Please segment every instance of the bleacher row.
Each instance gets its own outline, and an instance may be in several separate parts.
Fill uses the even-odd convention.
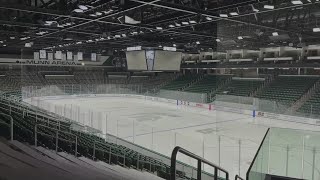
[[[191,92],[194,93],[203,93],[208,95],[208,102],[214,101],[217,94],[231,95],[236,96],[253,96],[262,99],[279,102],[284,106],[290,107],[304,95],[320,78],[315,76],[278,76],[269,84],[265,87],[265,82],[259,78],[234,78],[230,75],[199,75],[191,74],[177,76],[176,74],[169,73],[165,74],[162,74],[152,77],[145,76],[124,78],[107,78],[110,84],[135,84],[143,86],[145,92],[160,88],[166,90]],[[104,73],[100,72],[89,71],[79,72],[77,71],[73,73],[73,78],[47,79],[41,75],[41,71],[8,71],[4,73],[0,73],[0,91],[6,92],[10,92],[10,94],[19,96],[19,91],[22,86],[34,86],[68,84],[104,84]],[[298,112],[307,113],[320,114],[318,107],[320,91],[316,91],[316,93],[304,104],[298,110]]]
[[[183,91],[187,92],[208,94],[212,99],[207,102],[212,102],[217,94],[237,96],[244,96],[246,97],[251,96],[262,99],[277,102],[289,108],[291,106],[303,96],[316,82],[320,81],[320,77],[314,76],[278,76],[269,84],[265,86],[265,81],[260,78],[232,78],[232,76],[220,75],[206,75],[202,77],[194,75],[184,75],[186,76],[181,76],[167,85],[161,88],[165,90]],[[320,90],[317,90],[315,94],[300,108],[299,107],[298,112],[307,113],[311,113],[320,115]],[[259,88],[263,86],[263,89]]]
[[[84,127],[69,120],[29,105],[26,105],[22,102],[17,102],[4,98],[0,98],[0,152],[1,170],[0,179],[88,179],[129,180],[148,179],[152,180],[161,179],[170,179],[170,159],[157,153],[117,138],[111,135],[107,138],[103,138],[91,132],[86,132]],[[194,179],[196,175],[193,172],[195,168],[185,164],[178,162],[177,176],[181,179]],[[9,141],[11,124],[10,117],[13,117],[13,137],[14,141]],[[214,175],[203,172],[203,179],[208,179]]]

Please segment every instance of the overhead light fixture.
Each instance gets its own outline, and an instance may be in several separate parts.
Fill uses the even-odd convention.
[[[122,34],[122,37],[126,37],[126,34]]]
[[[130,34],[135,35],[139,33],[135,31]]]
[[[253,8],[254,13],[255,12],[259,12],[259,9]]]
[[[275,36],[279,36],[278,32],[273,32],[272,35]]]
[[[182,24],[176,23],[175,22],[175,26],[180,27],[181,25]]]
[[[216,42],[221,42],[221,40],[220,39],[216,39]]]
[[[118,35],[115,35],[116,38],[120,38],[122,36]]]
[[[240,15],[236,12],[231,12],[230,15],[235,16]]]
[[[89,39],[91,40],[86,41],[89,42],[93,42],[93,40]]]
[[[3,43],[3,41],[0,41],[0,43]]]
[[[242,36],[238,36],[238,39],[241,40],[244,38]]]
[[[20,38],[20,40],[25,40],[31,38],[29,37],[24,37]]]
[[[162,45],[157,46],[161,48],[162,48]]]
[[[98,15],[94,14],[89,14],[89,16],[96,17]]]
[[[302,5],[304,3],[300,0],[292,0],[291,3],[295,5]]]
[[[79,13],[83,13],[85,12],[81,9],[74,9],[74,12]]]
[[[8,45],[4,44],[3,46],[6,47]]]
[[[162,30],[164,28],[160,27],[156,27],[157,30]]]
[[[82,44],[82,42],[80,41],[78,42],[75,43],[77,44]]]
[[[195,43],[199,45],[201,43],[199,41],[195,41],[197,42]]]
[[[313,28],[313,32],[320,32],[320,28],[316,27],[318,28]]]
[[[181,22],[183,26],[184,25],[189,25],[189,23],[187,22]]]
[[[229,16],[226,14],[219,14],[220,18],[221,17],[227,18]]]
[[[193,20],[190,20],[189,23],[192,24],[196,24],[197,22]]]
[[[88,7],[84,5],[78,5],[78,7],[82,10],[88,10]]]
[[[16,38],[12,36],[12,37],[9,38],[12,40],[14,40]]]
[[[58,23],[57,27],[62,28],[64,28],[64,26],[59,24]]]
[[[267,9],[274,9],[275,8],[274,5],[264,5],[264,8]]]
[[[173,47],[176,47],[176,44],[173,44]]]
[[[103,14],[101,12],[97,12],[95,13],[97,16],[101,16]]]
[[[45,24],[50,24],[50,25],[54,23],[57,23],[57,21],[45,21]]]
[[[213,19],[210,17],[206,17],[207,20],[210,21]]]
[[[175,26],[171,24],[169,26],[170,28],[174,28]]]

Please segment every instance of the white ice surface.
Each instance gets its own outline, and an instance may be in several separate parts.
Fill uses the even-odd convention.
[[[163,154],[169,156],[175,146],[180,146],[226,169],[230,172],[232,178],[236,173],[244,177],[268,127],[279,127],[310,130],[316,130],[319,128],[311,125],[276,120],[259,117],[254,118],[247,115],[218,111],[211,111],[193,107],[179,106],[162,102],[158,102],[141,99],[122,97],[89,97],[68,98],[66,97],[62,99],[50,99],[42,100],[38,105],[57,113],[58,113],[81,123],[92,126],[100,130],[104,133],[112,134]],[[179,159],[189,164],[196,165],[196,161],[179,154]],[[205,166],[205,170],[212,172],[212,169]]]

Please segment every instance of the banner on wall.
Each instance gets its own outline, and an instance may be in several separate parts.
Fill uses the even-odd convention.
[[[73,60],[73,53],[71,52],[67,52],[67,60]]]
[[[53,60],[54,58],[53,57],[53,53],[48,53],[48,60]]]
[[[46,50],[40,50],[40,59],[46,59]]]
[[[39,52],[34,52],[34,60],[39,60]]]
[[[62,52],[60,51],[56,51],[55,54],[55,59],[57,59],[61,60],[62,58]]]
[[[83,53],[82,52],[78,52],[77,56],[77,60],[80,61],[84,60],[83,59]]]
[[[60,58],[64,61],[66,61],[66,53],[61,53],[62,58]]]
[[[91,61],[96,61],[97,60],[97,56],[96,53],[91,53]]]

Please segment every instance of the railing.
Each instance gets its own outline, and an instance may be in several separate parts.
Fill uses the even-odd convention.
[[[244,180],[244,179],[237,175],[235,176],[235,180]]]
[[[75,143],[75,155],[77,158],[77,154],[78,138],[77,136],[73,134],[68,132],[62,131],[58,129],[53,128],[46,126],[38,124],[36,124],[35,127],[34,139],[35,141],[35,147],[37,147],[37,145],[38,137],[37,139],[38,134],[39,134],[47,136],[53,137],[53,136],[46,134],[38,132],[38,127],[41,127],[53,130],[56,132],[55,140],[56,139],[55,145],[56,147],[55,151],[58,152],[58,143],[59,139],[61,140],[68,141],[70,140],[63,139],[59,138],[59,132],[61,132],[65,134],[68,134],[75,137],[75,141],[71,143]]]
[[[12,116],[8,115],[4,113],[0,113],[2,115],[10,118],[10,138],[12,142],[13,140],[13,127],[14,123],[13,125],[13,120]],[[7,123],[6,125],[8,125]]]
[[[170,180],[176,180],[176,169],[177,155],[179,152],[185,155],[195,159],[198,161],[197,166],[197,180],[201,180],[202,176],[202,163],[206,164],[214,168],[214,180],[218,180],[218,170],[224,172],[226,175],[225,179],[228,180],[229,180],[229,174],[227,171],[220,167],[210,162],[203,158],[188,151],[182,148],[177,146],[178,147],[175,147],[172,153],[171,160],[171,167],[170,171],[171,173],[170,177],[171,176]]]
[[[246,174],[246,180],[249,180],[249,175],[252,168],[254,164],[261,149],[263,145],[268,134],[269,134],[270,128],[268,128],[268,129],[264,136],[263,140],[262,140],[260,145],[254,157],[254,159],[253,159],[251,164]]]

